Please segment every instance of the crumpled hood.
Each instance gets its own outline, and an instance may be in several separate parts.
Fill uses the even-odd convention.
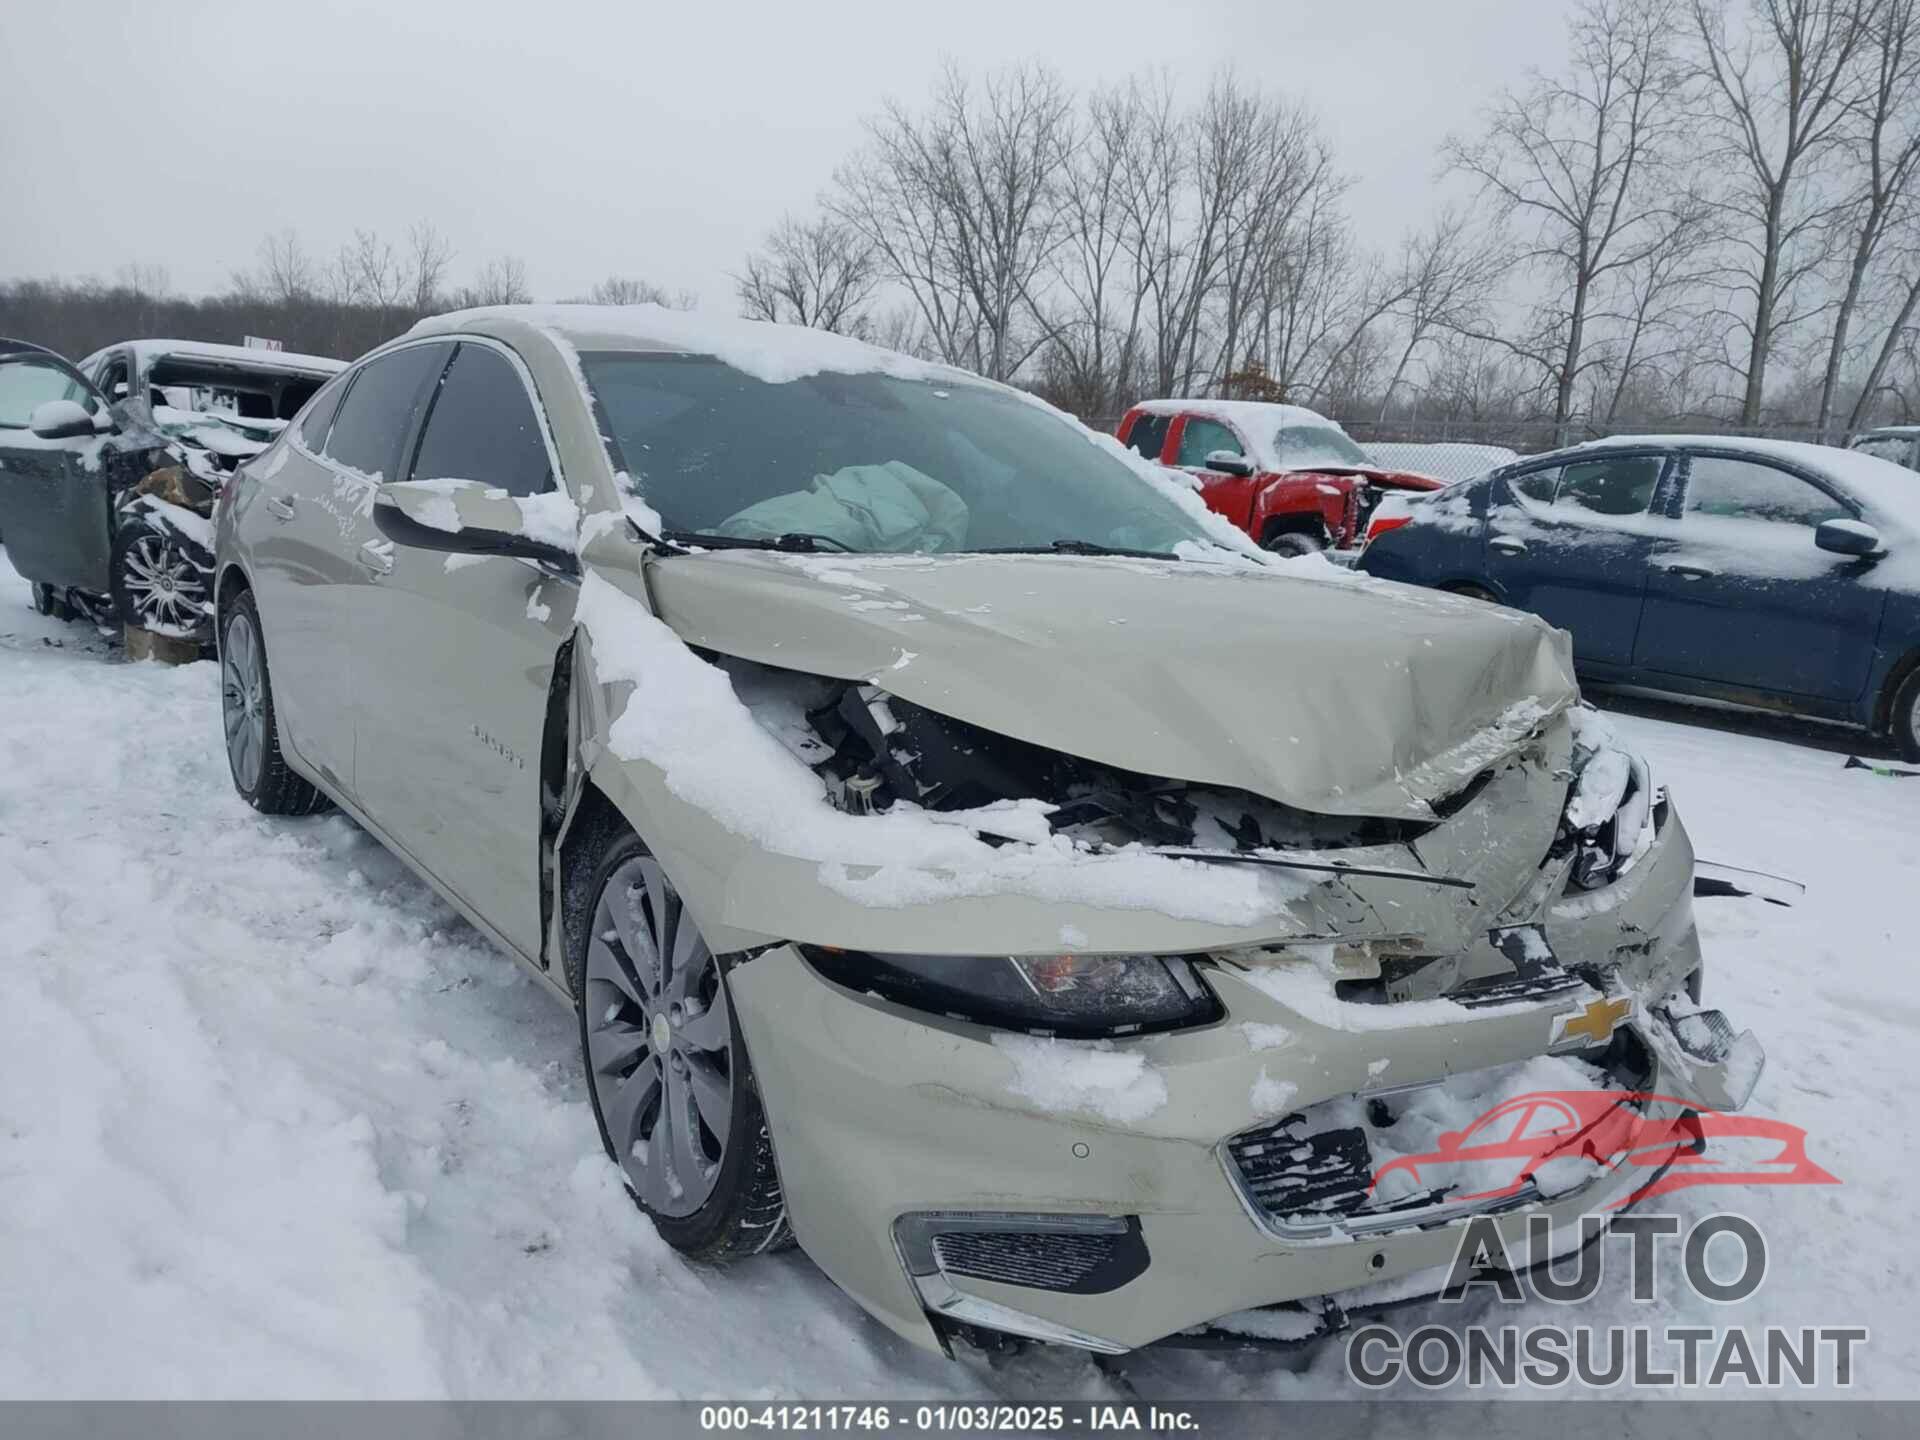
[[[1243,789],[1313,813],[1419,818],[1577,697],[1567,636],[1532,617],[1476,601],[1354,577],[1322,578],[1207,564],[1073,556],[798,556],[732,550],[649,561],[646,578],[658,613],[688,644],[757,662],[844,679],[866,679],[915,704],[1024,741],[1145,774]]]

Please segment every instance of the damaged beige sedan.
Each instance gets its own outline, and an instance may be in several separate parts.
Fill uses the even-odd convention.
[[[593,1110],[609,1152],[663,1237],[695,1258],[730,1259],[793,1241],[876,1317],[921,1346],[1025,1337],[1109,1352],[1218,1335],[1298,1341],[1373,1303],[1434,1291],[1470,1218],[1490,1214],[1519,1258],[1534,1214],[1563,1221],[1631,1198],[1647,1171],[1575,1146],[1505,1185],[1407,1163],[1518,1095],[1610,1091],[1656,1118],[1743,1105],[1761,1066],[1758,1043],[1700,1005],[1691,847],[1670,799],[1575,694],[1565,636],[1522,614],[1261,555],[1181,481],[1014,390],[819,333],[635,308],[515,307],[435,318],[340,375],[226,491],[216,513],[223,718],[235,786],[259,810],[291,814],[339,803],[577,1012]]]

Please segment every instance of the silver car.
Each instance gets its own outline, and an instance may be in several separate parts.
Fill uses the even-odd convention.
[[[293,815],[338,803],[579,1014],[582,1053],[602,1140],[660,1234],[690,1256],[727,1260],[795,1240],[875,1317],[921,1346],[1018,1335],[1112,1352],[1213,1329],[1298,1339],[1387,1287],[1415,1294],[1482,1213],[1525,1255],[1530,1215],[1564,1220],[1634,1196],[1649,1172],[1589,1156],[1471,1196],[1395,1159],[1543,1087],[1607,1093],[1651,1121],[1744,1103],[1761,1066],[1758,1043],[1701,1006],[1691,848],[1669,796],[1576,697],[1565,635],[1521,614],[1261,555],[1174,477],[1013,389],[816,332],[630,308],[514,307],[441,316],[354,364],[228,487],[215,514],[224,725],[235,786],[259,810]]]

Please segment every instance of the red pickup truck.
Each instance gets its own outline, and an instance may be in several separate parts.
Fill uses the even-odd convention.
[[[1137,403],[1121,420],[1116,437],[1146,458],[1192,473],[1207,504],[1270,550],[1288,555],[1358,545],[1364,537],[1368,517],[1385,492],[1439,490],[1445,482],[1426,475],[1375,466],[1336,423],[1304,407],[1262,402],[1211,400],[1150,400]]]

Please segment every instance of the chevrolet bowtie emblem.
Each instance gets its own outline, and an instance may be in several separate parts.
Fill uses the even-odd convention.
[[[1631,997],[1603,997],[1588,1003],[1582,1010],[1557,1017],[1557,1031],[1553,1043],[1557,1046],[1566,1042],[1579,1039],[1596,1046],[1609,1039],[1618,1025],[1633,1014],[1634,1002]]]

